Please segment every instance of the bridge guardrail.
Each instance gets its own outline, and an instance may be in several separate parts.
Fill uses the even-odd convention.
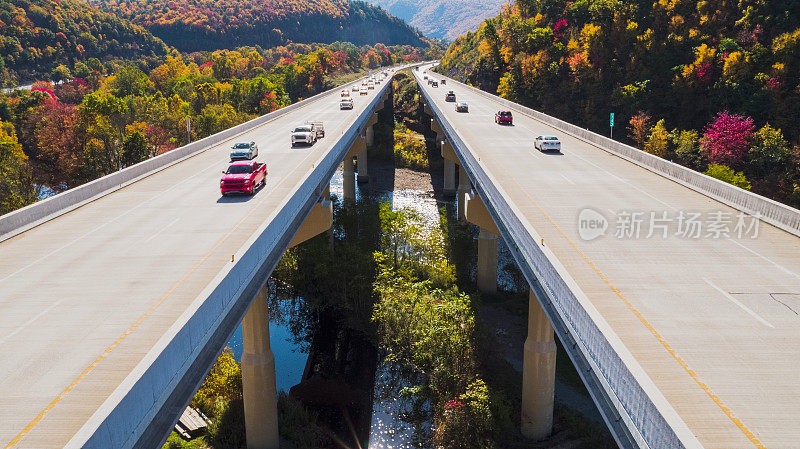
[[[475,154],[459,136],[425,89],[421,90],[431,110],[436,114],[440,124],[483,200],[530,285],[537,295],[554,328],[588,388],[619,445],[623,447],[668,448],[702,447],[652,381],[551,251],[539,242],[539,235],[533,227],[520,220],[521,213],[509,203],[491,175],[482,168]]]
[[[506,107],[526,115],[606,151],[727,205],[750,215],[759,217],[764,221],[797,236],[800,236],[800,210],[743,189],[678,164],[656,156],[541,112],[515,103],[456,80],[451,80],[460,86],[500,103]]]
[[[231,139],[327,96],[335,94],[340,87],[337,87],[212,135],[126,168],[68,190],[15,211],[0,216],[0,242],[57,217],[180,162],[210,149],[227,140]],[[357,82],[367,77],[363,77],[352,82]]]
[[[67,444],[67,448],[143,448],[160,447],[174,424],[244,315],[258,292],[286,249],[321,192],[318,187],[329,180],[374,110],[381,96],[380,90],[349,129],[341,136],[331,150],[316,161],[295,183],[294,193],[281,204],[271,217],[256,230],[235,258],[236,262],[228,265],[218,274],[112,394]],[[388,89],[388,82],[381,89]]]

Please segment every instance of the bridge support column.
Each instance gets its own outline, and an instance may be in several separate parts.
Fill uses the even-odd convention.
[[[477,270],[477,286],[479,291],[483,294],[496,294],[497,290],[497,275],[498,253],[498,235],[491,232],[481,227],[478,239]]]
[[[374,143],[374,131],[373,126],[367,126],[365,129],[365,135],[366,143],[367,147],[372,147]]]
[[[444,162],[444,176],[443,193],[447,195],[452,195],[456,193],[456,166],[458,163],[458,159],[451,145],[446,139],[441,142],[441,152]]]
[[[243,354],[241,363],[246,437],[248,449],[278,449],[279,442],[276,385],[274,358],[270,345],[267,299],[266,289],[262,287],[242,321],[243,339]]]
[[[347,154],[343,162],[343,201],[346,203],[355,201],[355,174],[353,157]]]
[[[359,135],[356,138],[348,152],[344,157],[343,166],[343,199],[345,203],[355,201],[355,173],[353,159],[363,153],[364,155],[363,161],[366,163],[366,151],[367,149],[365,139]],[[366,169],[363,169],[364,175],[366,175]],[[362,166],[359,163],[359,172]]]
[[[550,436],[552,428],[554,400],[554,392],[556,357],[556,347],[553,328],[532,289],[529,294],[529,309],[528,334],[524,346],[523,377],[521,413],[521,432],[525,437],[535,440],[541,440]]]
[[[368,157],[367,150],[365,147],[357,156],[357,162],[358,172],[357,181],[360,183],[367,182],[369,181],[368,168]],[[373,127],[369,127],[368,130],[371,131]],[[370,140],[367,140],[368,145]]]
[[[495,294],[497,290],[498,239],[500,232],[488,211],[482,199],[476,194],[465,195],[465,217],[467,221],[480,227],[480,233],[478,239],[477,270],[477,282],[478,290],[484,294]]]
[[[452,195],[456,193],[456,164],[450,160],[444,159],[444,176],[443,193],[447,195]]]
[[[457,195],[458,217],[459,221],[463,221],[466,219],[465,210],[467,196],[471,190],[469,178],[463,165],[459,165],[459,181]]]

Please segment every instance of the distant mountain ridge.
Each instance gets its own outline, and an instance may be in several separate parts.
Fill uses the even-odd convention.
[[[468,31],[476,30],[484,20],[496,16],[500,11],[501,7],[508,0],[367,0],[372,4],[380,6],[391,14],[400,18],[422,31],[427,36],[439,39],[446,39],[451,41]]]
[[[146,28],[170,45],[185,51],[211,50],[251,45],[270,47],[291,42],[304,43],[345,41],[360,45],[380,43],[388,45],[410,45],[421,46],[425,44],[424,36],[409,25],[380,8],[361,1],[331,0],[150,0],[145,2],[136,0],[88,0],[88,2],[104,11],[118,15]]]

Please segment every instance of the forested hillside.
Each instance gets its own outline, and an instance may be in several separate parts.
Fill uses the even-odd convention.
[[[645,0],[629,1],[605,0],[517,0],[495,18],[486,21],[477,31],[458,38],[448,50],[439,69],[480,87],[577,124],[607,134],[610,112],[617,113],[617,127],[628,125],[628,134],[614,133],[642,149],[790,204],[800,206],[800,172],[798,168],[800,133],[800,2],[773,0]]]
[[[93,58],[102,61],[119,58],[128,59],[162,56],[167,53],[167,47],[143,28],[75,0],[2,0],[0,4],[0,84],[10,81],[25,81],[48,73],[61,64],[71,67],[78,61],[87,61]]]
[[[423,37],[407,24],[379,8],[360,1],[331,0],[88,0],[104,11],[116,14],[146,28],[172,46],[185,51],[210,50],[248,45],[258,45],[266,48],[291,42],[308,43],[352,42],[358,45],[370,45],[374,43],[423,45]]]
[[[507,0],[367,0],[372,4],[380,6],[391,14],[400,18],[422,31],[425,35],[433,38],[453,40],[468,31],[475,30],[486,19],[496,16]]]

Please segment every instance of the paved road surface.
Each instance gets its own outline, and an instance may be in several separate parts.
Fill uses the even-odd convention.
[[[337,94],[266,123],[236,140],[257,142],[261,151],[257,160],[268,163],[267,185],[253,197],[221,197],[218,189],[222,170],[226,169],[231,140],[0,244],[0,399],[0,446],[37,448],[62,447],[135,366],[159,338],[264,221],[269,219],[284,199],[289,197],[298,181],[355,120],[377,91],[370,91],[369,96],[355,96],[355,111],[339,111]],[[291,148],[288,131],[307,120],[323,120],[328,135],[311,148]],[[18,442],[15,438],[24,430],[28,434]]]
[[[495,125],[492,117],[502,107],[492,100],[454,85],[435,87],[425,86],[466,144],[480,157],[480,163],[499,183],[506,196],[542,236],[585,293],[702,444],[708,448],[793,447],[800,445],[800,258],[800,238],[761,222],[756,239],[751,232],[735,238],[738,211],[516,112],[514,126]],[[703,226],[701,238],[676,237],[678,221],[668,222],[668,238],[663,238],[660,226],[649,239],[650,213],[676,220],[680,213],[700,212]],[[591,208],[608,219],[607,235],[590,241],[580,238],[577,218],[584,208]],[[617,238],[618,222],[625,223],[625,213],[642,212],[641,233],[639,238]],[[562,140],[562,154],[544,154],[533,149],[533,139],[540,134],[554,134]],[[727,219],[732,239],[706,236],[719,211]],[[455,112],[455,104],[443,101],[445,92],[454,89],[458,101],[469,102],[469,114]]]

